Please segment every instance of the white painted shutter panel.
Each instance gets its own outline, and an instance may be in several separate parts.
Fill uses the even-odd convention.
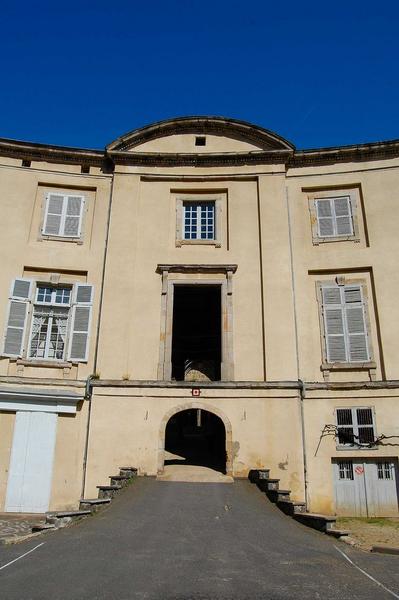
[[[75,288],[75,303],[72,309],[72,321],[70,337],[69,352],[68,359],[74,362],[86,362],[88,357],[89,333],[91,319],[93,286],[84,284],[77,284]]]
[[[331,203],[329,199],[321,200],[316,200],[317,215],[319,234],[320,237],[326,237],[334,235],[334,229],[332,208]]]
[[[369,357],[364,307],[362,296],[361,286],[346,286],[344,291],[349,350],[349,360],[352,362],[361,362],[368,361]]]
[[[343,197],[339,198],[334,198],[334,206],[336,221],[337,235],[353,235],[352,217],[351,213],[350,198],[348,197]]]
[[[47,197],[45,217],[43,230],[43,234],[48,235],[53,235],[57,236],[62,234],[61,228],[62,226],[62,219],[64,200],[64,196],[60,194],[53,194],[49,193]]]
[[[64,229],[63,234],[67,237],[79,237],[81,232],[82,217],[83,213],[84,199],[82,196],[67,196],[66,201],[66,211]]]
[[[336,287],[322,287],[323,310],[325,331],[325,338],[327,354],[327,361],[332,363],[335,362],[346,362],[346,352],[344,326],[344,317],[341,299],[340,289],[337,285]]]
[[[13,357],[18,357],[22,356],[28,310],[29,306],[32,286],[32,280],[22,279],[15,279],[12,284],[10,298],[8,315],[4,342],[3,355]]]

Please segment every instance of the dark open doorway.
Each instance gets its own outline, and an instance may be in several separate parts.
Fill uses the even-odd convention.
[[[226,474],[226,433],[224,423],[217,415],[202,409],[189,409],[177,413],[170,418],[167,424],[165,434],[165,451],[170,454],[166,454],[165,465],[176,464],[182,464],[202,466],[208,467]]]
[[[172,344],[172,378],[176,380],[220,380],[221,374],[221,289],[220,285],[175,285],[174,290]]]

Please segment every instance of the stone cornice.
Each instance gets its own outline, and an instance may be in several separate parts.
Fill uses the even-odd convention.
[[[0,138],[0,155],[16,159],[61,164],[70,164],[99,167],[106,173],[112,173],[115,164],[148,167],[160,166],[167,167],[229,167],[251,165],[274,164],[284,165],[286,169],[325,165],[337,163],[362,162],[399,158],[399,140],[392,140],[355,145],[303,150],[285,149],[264,150],[236,153],[166,154],[130,152],[110,149],[104,151],[57,146],[11,140]]]
[[[337,163],[354,162],[362,162],[376,160],[381,160],[399,157],[399,140],[392,140],[355,145],[343,146],[315,149],[311,149],[300,151],[295,151],[288,162],[287,167],[290,168]]]
[[[235,273],[238,267],[236,264],[158,264],[156,270],[157,273],[169,272],[172,273],[228,273],[228,272]]]
[[[261,150],[294,150],[293,144],[272,131],[268,130],[245,121],[217,116],[187,116],[161,121],[127,133],[118,138],[107,146],[107,151],[122,151],[131,150],[144,143],[162,137],[181,134],[206,134],[224,136],[251,143]]]
[[[25,160],[64,164],[75,164],[102,167],[109,167],[109,159],[104,151],[66,147],[19,141],[0,138],[0,156],[3,156]]]

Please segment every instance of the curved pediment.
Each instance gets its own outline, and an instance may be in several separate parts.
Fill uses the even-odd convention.
[[[219,117],[182,117],[159,122],[130,132],[120,137],[106,147],[108,151],[115,152],[174,154],[213,154],[238,153],[284,151],[291,151],[295,148],[291,143],[274,133],[265,129],[243,121]]]

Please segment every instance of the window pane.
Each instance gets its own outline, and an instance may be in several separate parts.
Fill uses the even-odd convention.
[[[354,437],[353,428],[347,427],[338,427],[338,443],[341,445],[349,444],[352,445],[354,444]]]
[[[34,306],[31,338],[29,346],[29,357],[34,358],[53,359],[62,360],[64,357],[69,308],[56,308],[41,306]]]
[[[358,440],[360,444],[372,444],[374,441],[374,434],[373,427],[359,427],[358,432],[359,440]]]
[[[214,239],[214,202],[184,202],[183,205],[184,229],[184,239]]]

